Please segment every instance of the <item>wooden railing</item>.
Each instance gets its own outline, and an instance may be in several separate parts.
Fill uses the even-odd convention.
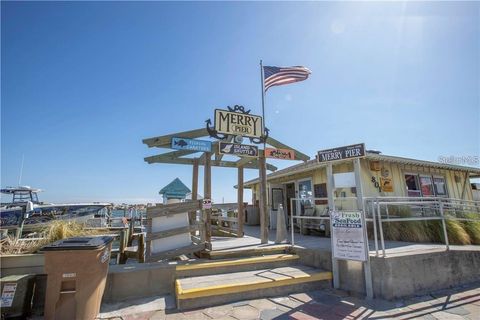
[[[203,217],[202,203],[199,199],[194,201],[175,203],[147,208],[147,218],[146,229],[147,233],[146,240],[146,261],[156,261],[201,251],[207,247],[206,230],[207,226]],[[188,237],[189,241],[185,241]]]

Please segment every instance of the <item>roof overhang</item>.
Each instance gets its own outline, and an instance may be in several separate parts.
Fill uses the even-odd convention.
[[[372,153],[367,153],[364,159],[375,161],[383,161],[387,162],[418,166],[448,170],[464,172],[469,174],[471,178],[480,178],[480,168],[461,166],[429,161],[406,158]],[[283,169],[267,175],[267,180],[279,179],[284,177],[299,174],[328,166],[326,162],[318,162],[316,158],[312,160]],[[243,184],[245,188],[250,188],[254,185],[259,182],[258,178],[247,181]],[[347,160],[343,160],[334,162],[336,164],[344,162],[351,162],[351,159]]]

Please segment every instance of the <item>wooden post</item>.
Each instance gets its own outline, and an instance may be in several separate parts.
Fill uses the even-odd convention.
[[[366,292],[368,298],[373,300],[373,285],[370,262],[369,253],[368,239],[366,223],[365,218],[365,211],[363,199],[363,189],[361,177],[361,163],[359,158],[353,160],[354,164],[354,168],[356,188],[357,204],[357,209],[361,211],[361,218],[364,230],[364,237],[365,241],[364,245],[367,256],[367,260],[364,264],[364,273]]]
[[[125,250],[126,246],[127,236],[128,229],[123,229],[120,234],[120,244],[118,258],[118,264],[125,264],[126,260]]]
[[[211,199],[211,153],[206,151],[205,155],[204,176],[204,199]],[[204,212],[204,218],[206,237],[207,246],[211,246],[211,209],[205,209]]]
[[[334,186],[333,167],[332,163],[328,163],[326,170],[327,179],[327,183],[326,188],[327,186],[328,207],[330,211],[335,211],[334,190]],[[334,257],[333,250],[334,245],[333,241],[333,237],[331,236],[332,263],[333,283],[334,288],[338,289],[340,286],[339,269],[339,265],[338,260]],[[332,225],[332,219],[330,219],[330,229],[332,234],[333,230]],[[330,217],[332,215],[329,213]]]
[[[130,217],[128,237],[127,245],[130,246],[131,246],[133,242],[134,232],[135,216],[134,218],[133,213],[131,217]]]
[[[260,152],[259,163],[260,188],[259,203],[261,235],[261,243],[264,244],[268,243],[268,218],[267,195],[267,188],[266,165],[266,161],[264,151]]]
[[[237,192],[238,210],[238,214],[237,237],[243,237],[244,231],[245,210],[244,205],[243,197],[244,191],[244,173],[243,166],[239,166],[241,167],[238,167],[238,181],[237,185],[238,187]]]
[[[192,201],[196,201],[198,198],[198,178],[199,162],[198,158],[195,158],[194,160],[192,176]],[[193,211],[189,212],[189,224],[192,225],[196,224],[196,216],[197,212],[196,211]],[[195,236],[196,235],[196,231],[194,229],[192,232],[191,230],[191,235]]]
[[[139,234],[138,241],[138,262],[140,263],[144,263],[145,261],[145,235],[143,232]]]
[[[198,190],[198,178],[199,166],[199,162],[198,158],[195,158],[194,160],[192,176],[192,200],[197,200]]]

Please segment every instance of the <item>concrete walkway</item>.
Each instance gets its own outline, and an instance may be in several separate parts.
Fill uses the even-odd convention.
[[[244,237],[240,238],[212,237],[212,244],[213,250],[238,250],[250,247],[260,246],[260,226],[244,226]],[[391,256],[408,255],[429,252],[446,251],[445,245],[441,244],[425,243],[427,244],[396,241],[385,241],[386,252],[387,256]],[[303,235],[296,232],[294,235],[295,245],[302,248],[331,250],[331,242],[330,238],[314,235]],[[451,245],[450,250],[469,250],[473,251],[480,250],[480,245]],[[276,236],[276,230],[269,230],[269,244],[273,244]],[[375,255],[375,246],[373,240],[369,240],[370,255]],[[378,241],[379,250],[379,254],[382,255],[380,241]],[[288,236],[289,241],[291,241],[291,234],[289,231]]]
[[[438,291],[426,296],[421,296],[399,301],[369,300],[348,296],[345,292],[337,290],[326,290],[301,293],[281,297],[250,300],[213,307],[183,312],[176,311],[173,296],[158,297],[109,305],[104,304],[99,319],[113,319],[117,320],[138,319],[150,319],[154,320],[181,319],[195,320],[200,319],[224,319],[237,320],[260,319],[264,320],[271,319],[281,320],[286,319],[424,319],[432,320],[439,319],[453,320],[457,319],[480,320],[480,282],[453,289]]]

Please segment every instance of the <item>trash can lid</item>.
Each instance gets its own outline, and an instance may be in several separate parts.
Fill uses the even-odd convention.
[[[64,239],[57,241],[42,248],[42,251],[71,250],[92,250],[100,248],[105,246],[111,243],[114,238],[110,236],[99,236],[97,237],[76,237]]]

